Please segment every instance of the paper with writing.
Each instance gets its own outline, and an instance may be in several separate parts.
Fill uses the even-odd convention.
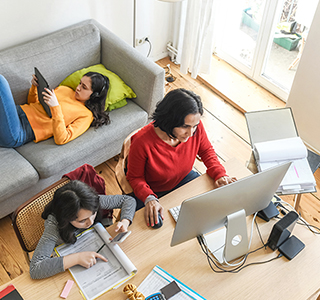
[[[97,263],[88,269],[78,265],[71,267],[69,270],[82,292],[85,299],[93,299],[111,289],[116,287],[133,276],[137,271],[135,267],[118,245],[109,243],[110,235],[100,223],[98,223],[92,228],[79,235],[75,244],[63,244],[55,248],[58,255],[63,256],[73,253],[88,251],[97,251],[104,242],[106,245],[99,253],[108,259],[108,263],[97,258]]]
[[[162,288],[174,280],[178,285],[180,287],[181,291],[169,299],[172,300],[188,300],[192,299],[197,300],[204,300],[206,299],[191,289],[183,283],[174,277],[158,266],[155,266],[153,269],[140,285],[138,286],[137,290],[146,296],[146,297],[154,293],[159,292],[161,288]]]

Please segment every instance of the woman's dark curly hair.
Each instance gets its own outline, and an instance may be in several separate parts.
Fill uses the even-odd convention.
[[[90,210],[94,213],[99,211],[100,204],[98,195],[95,190],[88,185],[78,180],[73,180],[63,186],[55,191],[53,198],[46,206],[42,214],[42,219],[47,219],[51,213],[57,220],[59,233],[62,239],[66,243],[76,243],[76,238],[75,234],[76,228],[69,222],[77,219],[77,216],[80,209]],[[97,213],[97,218],[99,218]]]
[[[158,103],[154,112],[152,116],[152,120],[154,121],[154,127],[159,127],[163,131],[171,138],[176,138],[173,133],[173,128],[183,126],[185,121],[185,117],[190,114],[198,114],[203,115],[203,108],[200,96],[191,91],[182,88],[171,91],[165,96],[163,100]]]
[[[92,93],[89,99],[85,102],[85,106],[92,112],[94,119],[90,126],[97,128],[103,125],[106,125],[110,123],[109,114],[105,110],[105,103],[109,87],[109,81],[108,77],[96,72],[87,72],[84,76],[91,78],[91,85]]]

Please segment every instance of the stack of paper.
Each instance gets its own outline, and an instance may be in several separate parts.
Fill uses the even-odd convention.
[[[292,137],[294,138],[289,138],[270,141],[262,142],[254,144],[253,150],[257,165],[259,171],[263,171],[269,168],[286,162],[291,161],[292,163],[288,171],[280,185],[277,192],[284,194],[288,194],[304,192],[311,192],[315,190],[316,182],[307,159],[308,152],[306,147],[300,137]]]

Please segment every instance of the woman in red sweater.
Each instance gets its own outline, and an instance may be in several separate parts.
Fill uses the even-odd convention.
[[[37,91],[37,78],[33,74],[32,84],[28,96],[28,103],[20,106],[15,104],[8,84],[4,77],[0,75],[0,147],[17,147],[33,140],[37,142],[45,140],[53,136],[56,144],[60,145],[65,144],[79,136],[83,133],[91,126],[97,127],[109,123],[109,116],[104,110],[106,98],[109,86],[109,79],[101,74],[93,72],[89,72],[83,76],[75,91],[67,86],[60,86],[53,90],[46,89],[43,93],[45,101],[51,109],[52,119],[48,116],[39,101]]]
[[[163,208],[159,202],[158,199],[171,191],[192,180],[199,176],[196,172],[192,170],[196,156],[199,155],[206,166],[208,175],[214,179],[217,187],[231,183],[237,179],[227,176],[226,171],[219,161],[213,148],[208,138],[202,123],[200,119],[203,114],[203,109],[200,97],[191,91],[183,89],[177,89],[168,93],[161,102],[158,103],[155,111],[152,116],[153,122],[145,126],[132,137],[128,160],[127,178],[133,188],[137,204],[137,210],[145,205],[145,217],[147,225],[153,226],[158,223],[158,213],[163,220]]]

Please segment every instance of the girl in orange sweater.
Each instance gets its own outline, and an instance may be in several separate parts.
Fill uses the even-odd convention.
[[[83,76],[75,91],[68,87],[64,86],[60,86],[53,90],[46,89],[43,93],[45,101],[50,108],[52,114],[52,118],[49,117],[38,100],[37,89],[37,78],[33,75],[28,97],[28,103],[17,107],[15,104],[8,84],[4,77],[0,75],[0,147],[17,147],[33,140],[37,142],[48,139],[53,136],[56,144],[60,145],[65,144],[79,136],[83,133],[91,126],[98,127],[109,123],[109,116],[104,110],[106,98],[109,86],[109,79],[101,74],[93,72],[89,72]]]

